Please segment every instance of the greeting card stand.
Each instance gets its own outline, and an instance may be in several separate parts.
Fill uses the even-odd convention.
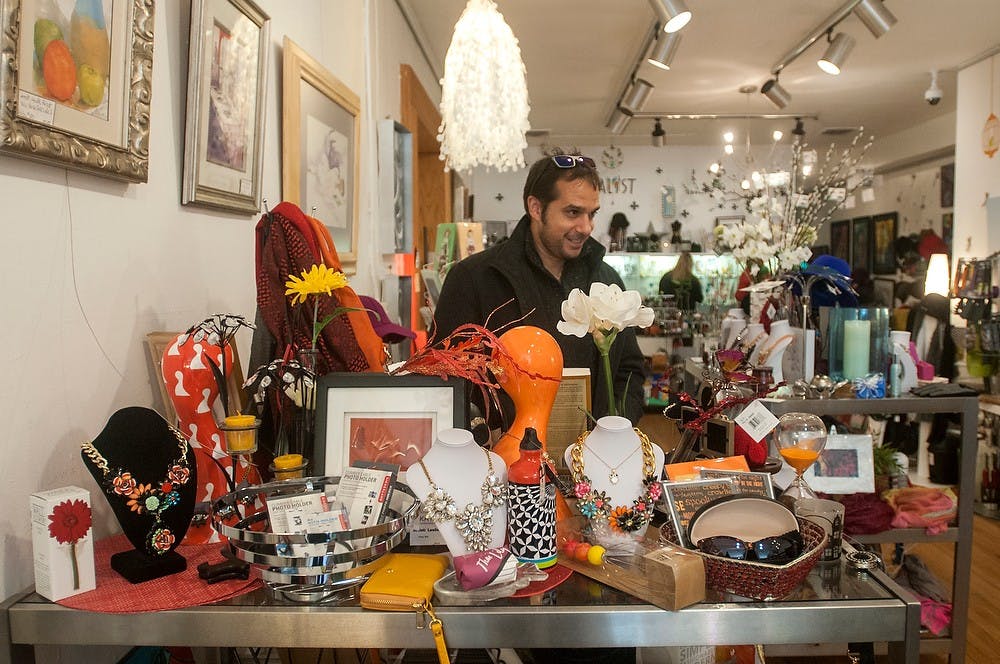
[[[128,407],[114,413],[104,428],[82,452],[84,464],[98,483],[114,514],[134,549],[111,555],[110,566],[131,583],[139,583],[183,571],[186,567],[186,559],[175,551],[187,530],[194,512],[197,484],[196,465],[191,448],[181,433],[169,425],[160,414],[146,407]],[[115,478],[124,493],[115,492]]]

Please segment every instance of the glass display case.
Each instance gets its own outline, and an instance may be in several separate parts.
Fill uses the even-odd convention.
[[[692,253],[694,267],[692,272],[700,281],[703,293],[703,301],[699,308],[707,311],[713,307],[719,309],[736,306],[734,296],[739,275],[741,270],[736,260],[730,255],[718,255],[714,253]],[[660,278],[675,266],[680,254],[623,252],[605,254],[605,262],[614,268],[622,278],[627,289],[638,290],[646,300],[658,295]]]

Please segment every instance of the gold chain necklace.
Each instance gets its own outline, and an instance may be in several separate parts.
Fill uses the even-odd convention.
[[[176,428],[169,427],[178,442],[178,458],[168,463],[165,477],[156,483],[142,484],[125,468],[110,466],[106,458],[88,440],[81,444],[82,451],[95,466],[102,471],[101,485],[109,496],[118,496],[126,500],[131,511],[139,515],[146,513],[153,517],[153,522],[145,538],[146,549],[149,554],[162,555],[170,551],[175,541],[175,535],[162,523],[162,513],[180,502],[178,487],[185,485],[190,480],[190,470],[188,458],[188,441]]]
[[[608,468],[610,472],[609,473],[608,478],[612,485],[617,484],[620,478],[617,469],[623,465],[627,461],[638,451],[643,447],[641,441],[625,458],[616,465],[612,466],[599,455],[597,453],[593,448],[584,444],[583,448],[589,451],[594,457]]]

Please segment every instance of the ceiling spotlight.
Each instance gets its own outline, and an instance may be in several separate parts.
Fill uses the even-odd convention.
[[[685,4],[684,0],[650,0],[650,3],[658,16],[662,24],[664,32],[671,33],[677,32],[685,26],[690,20],[692,15]]]
[[[727,131],[723,134],[723,138],[726,143],[732,143],[734,140],[734,133],[731,131]]]
[[[772,138],[774,142],[776,142],[780,141],[783,137],[783,132],[780,130],[775,130],[772,134]]]
[[[777,76],[765,82],[761,88],[760,92],[779,109],[783,108],[789,103],[791,98],[789,93],[779,84]]]
[[[825,72],[832,75],[839,75],[843,63],[855,45],[855,40],[848,34],[841,32],[836,35],[829,44],[823,56],[817,63],[820,68]]]
[[[734,148],[732,144],[728,143],[724,145],[724,150],[725,154],[730,155],[734,154]]]
[[[623,110],[633,114],[640,111],[647,100],[654,87],[651,83],[641,78],[636,78],[623,97],[619,106]]]
[[[629,112],[619,107],[612,114],[606,126],[613,134],[618,134],[622,133],[632,119],[632,114]]]
[[[805,134],[804,124],[801,118],[796,118],[796,123],[791,133],[795,137],[794,141],[799,142]]]
[[[675,55],[680,42],[680,34],[675,32],[659,35],[654,44],[651,52],[647,60],[648,63],[661,69],[668,70],[671,68],[671,63]]]
[[[651,136],[652,136],[652,145],[655,147],[663,147],[665,143],[665,137],[666,133],[662,126],[660,118],[656,118]]]
[[[854,13],[869,30],[875,38],[879,38],[889,30],[897,21],[896,17],[886,8],[881,0],[861,0],[854,9]]]
[[[713,162],[709,167],[708,169],[710,173],[714,174],[718,174],[720,170],[720,166],[718,162]]]

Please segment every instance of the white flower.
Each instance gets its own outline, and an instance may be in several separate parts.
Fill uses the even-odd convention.
[[[652,309],[643,306],[641,295],[635,290],[624,291],[616,284],[607,285],[602,283],[595,283],[591,285],[589,298],[592,309],[593,325],[596,329],[606,332],[614,330],[620,331],[627,327],[635,326],[644,328],[652,324],[654,316]]]
[[[589,298],[579,289],[574,288],[561,306],[561,312],[563,319],[557,323],[557,330],[563,334],[580,337],[580,338],[593,331],[592,322],[592,309]]]

